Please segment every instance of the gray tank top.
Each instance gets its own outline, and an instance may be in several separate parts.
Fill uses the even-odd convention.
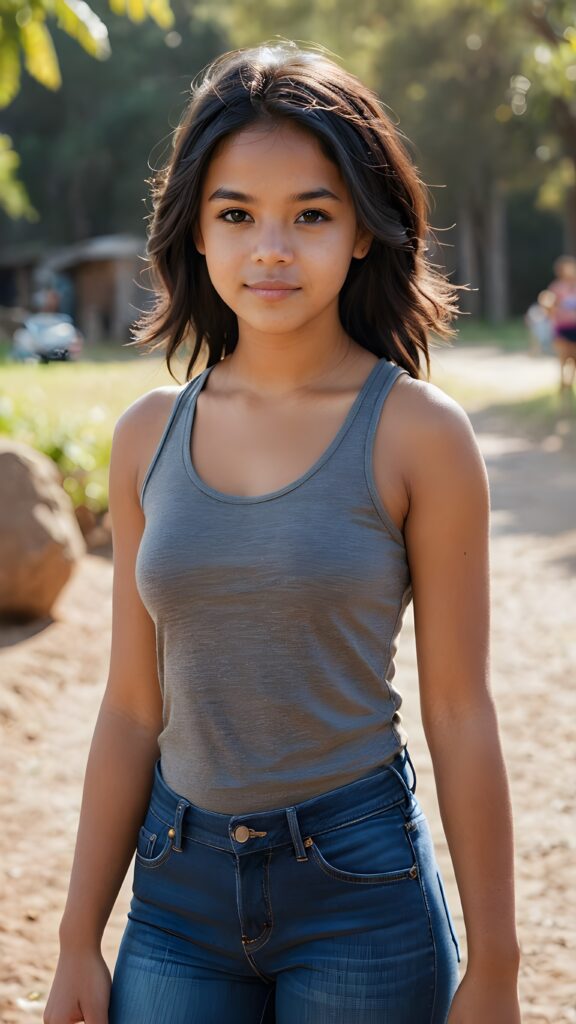
[[[403,535],[379,500],[372,469],[373,442],[381,408],[396,378],[407,371],[384,358],[373,366],[336,436],[317,461],[298,479],[278,490],[254,497],[227,495],[202,482],[191,460],[191,434],[197,397],[212,367],[193,378],[180,391],[140,490],[145,526],[135,565],[138,592],[156,627],[158,674],[163,697],[163,729],[158,737],[163,777],[175,791],[205,809],[232,815],[287,806],[354,781],[390,761],[408,741],[399,709],[403,699],[393,685],[397,639],[412,591]]]

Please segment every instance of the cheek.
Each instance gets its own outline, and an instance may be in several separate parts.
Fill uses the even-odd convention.
[[[332,291],[335,289],[339,291],[347,276],[352,257],[353,247],[353,241],[340,237],[326,237],[303,255],[302,261],[311,278],[318,286]]]
[[[209,274],[214,284],[220,283],[225,284],[232,274],[238,275],[238,258],[237,247],[231,245],[220,239],[213,239],[208,240],[206,251],[206,261]]]
[[[317,263],[322,266],[334,271],[338,268],[347,268],[352,257],[355,240],[353,228],[346,225],[325,225],[318,233],[305,238],[298,245],[298,250],[306,261]]]

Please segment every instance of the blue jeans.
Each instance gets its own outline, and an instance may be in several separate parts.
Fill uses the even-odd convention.
[[[108,1024],[439,1024],[445,1022],[459,979],[460,952],[426,818],[415,796],[416,776],[406,747],[391,763],[349,784],[288,807],[229,816],[196,806],[166,785],[157,760],[149,805],[138,838],[134,867],[133,895],[113,974]]]

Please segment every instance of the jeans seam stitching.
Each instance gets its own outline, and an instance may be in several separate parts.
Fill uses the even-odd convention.
[[[272,856],[271,850],[267,855],[264,867],[264,872],[262,876],[262,894],[268,912],[269,920],[261,931],[260,935],[252,939],[247,940],[247,944],[260,943],[257,948],[255,946],[250,952],[257,952],[264,945],[268,942],[273,932],[274,924],[273,912],[271,902],[269,899],[269,868]]]
[[[438,980],[438,957],[430,908],[420,868],[420,861],[411,835],[408,830],[406,834],[413,851],[414,860],[418,865],[418,878],[423,900],[425,906],[433,953],[434,968],[433,975],[433,994],[431,1016],[433,1020],[436,1008]]]
[[[374,873],[374,877],[368,877],[368,874],[349,872],[331,865],[323,859],[323,856],[314,844],[310,848],[315,863],[328,876],[353,884],[392,884],[412,878],[414,869],[417,866],[415,862],[411,867],[392,872]]]

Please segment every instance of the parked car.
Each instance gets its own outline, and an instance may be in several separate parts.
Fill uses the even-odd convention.
[[[67,314],[56,312],[41,312],[30,315],[23,321],[23,325],[15,330],[12,336],[12,356],[15,360],[47,363],[51,361],[65,361],[76,360],[81,356],[84,345],[84,337],[74,324],[72,318]]]

